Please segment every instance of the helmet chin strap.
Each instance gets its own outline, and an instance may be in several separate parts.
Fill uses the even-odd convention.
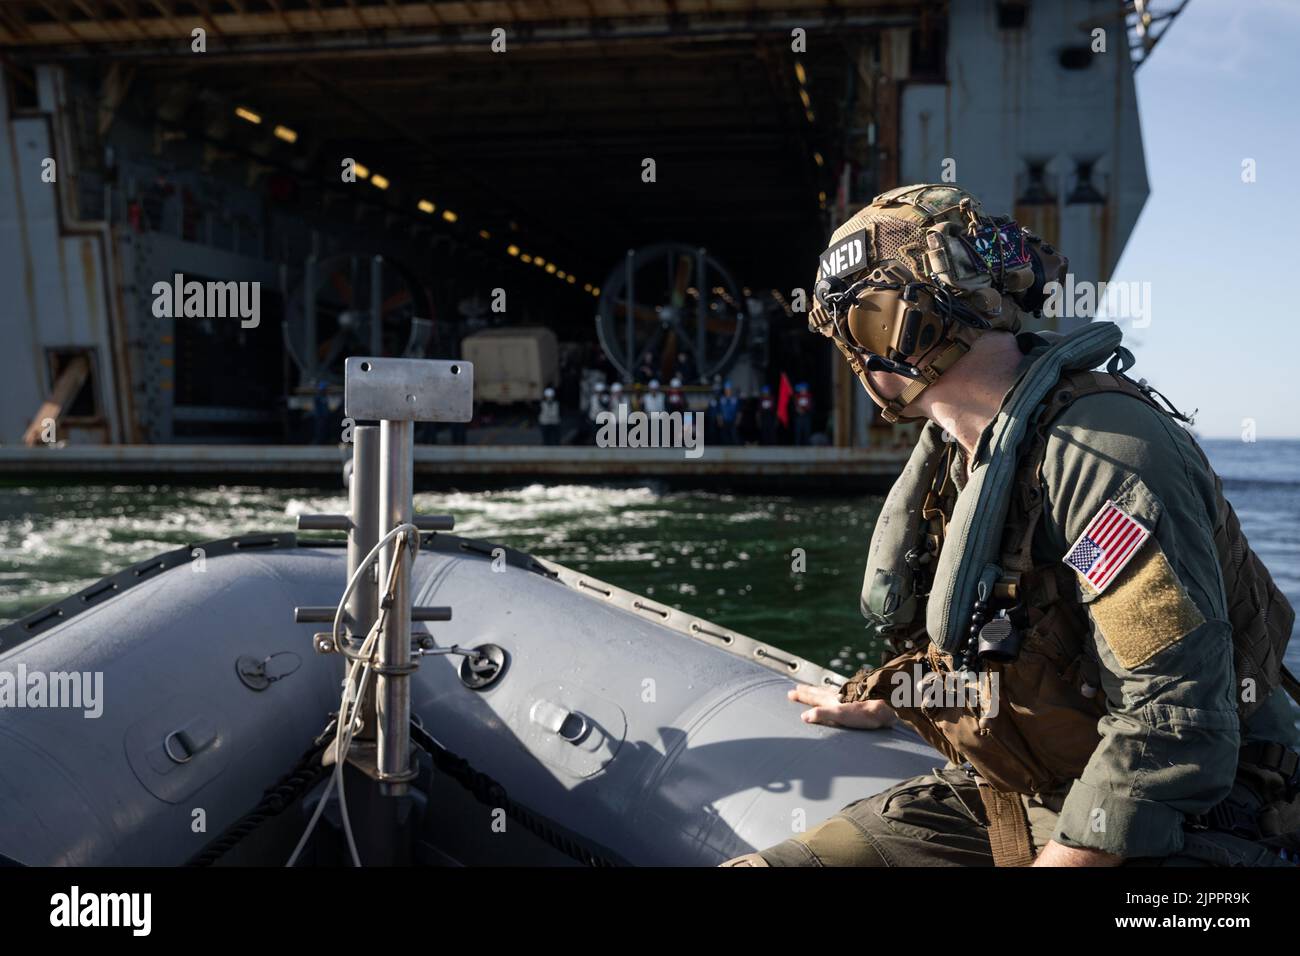
[[[915,398],[901,401],[902,396],[898,399],[885,399],[871,383],[869,377],[865,374],[860,374],[859,378],[864,388],[881,409],[881,416],[891,424],[916,422],[925,420],[924,416],[902,416],[901,411]],[[921,390],[928,386],[929,382],[922,382],[918,380],[913,384],[919,384]]]
[[[895,399],[889,401],[882,410],[881,415],[892,424],[904,420],[901,414],[902,410],[915,401],[925,390],[938,381],[940,377],[971,349],[971,344],[959,337],[953,337],[949,343],[934,359],[917,367],[921,377],[912,380]],[[923,420],[919,417],[905,420]]]
[[[886,399],[871,383],[867,368],[860,356],[837,340],[836,344],[847,359],[851,368],[871,397],[881,409],[881,416],[891,424],[925,421],[925,416],[905,416],[901,413],[970,350],[979,333],[958,324],[949,333],[929,354],[937,353],[933,359],[915,366],[918,374],[896,398]]]

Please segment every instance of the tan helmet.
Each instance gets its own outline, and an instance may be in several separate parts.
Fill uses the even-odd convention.
[[[1024,313],[1038,313],[1045,299],[1044,284],[1062,279],[1069,263],[1042,240],[1006,217],[985,217],[977,198],[953,184],[923,184],[897,188],[876,197],[834,232],[829,248],[820,255],[810,329],[831,337],[889,422],[914,421],[900,413],[969,350],[976,338],[992,330],[1019,332]],[[884,399],[869,382],[868,370],[895,372],[913,380],[895,400]]]

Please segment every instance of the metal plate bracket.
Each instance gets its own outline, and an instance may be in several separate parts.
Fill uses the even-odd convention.
[[[473,393],[473,366],[469,362],[415,359],[362,357],[349,357],[345,363],[345,411],[347,416],[356,420],[467,422],[472,418]]]

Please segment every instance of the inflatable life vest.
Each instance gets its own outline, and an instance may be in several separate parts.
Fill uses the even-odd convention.
[[[1122,375],[1132,361],[1113,323],[1093,323],[1055,341],[1022,376],[973,453],[970,478],[959,496],[951,475],[958,449],[933,422],[926,425],[904,472],[887,498],[872,538],[861,598],[862,613],[900,655],[874,671],[862,672],[845,686],[842,699],[906,700],[915,705],[894,708],[949,760],[968,761],[997,791],[1043,794],[1078,777],[1100,740],[1095,725],[1104,711],[1097,661],[1087,650],[1092,626],[1078,597],[1073,572],[1059,560],[1043,565],[1032,557],[1032,542],[1045,506],[1039,479],[1050,425],[1071,403],[1096,392],[1120,391],[1169,415],[1143,388]],[[1279,685],[1300,701],[1300,689],[1281,664],[1295,614],[1247,543],[1216,475],[1215,547],[1219,556],[1234,642],[1234,665],[1238,678],[1253,677],[1259,690],[1252,702],[1239,702],[1239,717],[1246,720]],[[985,607],[998,599],[1017,601],[1027,612],[1021,647],[1014,660],[981,662],[978,673],[967,668],[967,642]],[[974,679],[977,685],[964,706],[931,705],[941,689]],[[988,689],[991,674],[998,674],[998,713],[985,713],[979,691]],[[1110,356],[1107,372],[1089,370]]]

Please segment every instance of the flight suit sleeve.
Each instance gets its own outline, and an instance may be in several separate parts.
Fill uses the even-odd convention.
[[[1053,839],[1070,847],[1095,849],[1128,858],[1168,856],[1182,850],[1184,816],[1204,813],[1228,795],[1235,775],[1239,743],[1230,624],[1212,528],[1216,502],[1213,477],[1186,433],[1173,421],[1130,395],[1104,393],[1081,398],[1051,425],[1043,468],[1044,530],[1058,560],[1063,558],[1109,501],[1151,532],[1117,573],[1096,588],[1075,568],[1075,580],[1093,626],[1088,652],[1096,655],[1107,710],[1097,726],[1102,739],[1064,801]]]

